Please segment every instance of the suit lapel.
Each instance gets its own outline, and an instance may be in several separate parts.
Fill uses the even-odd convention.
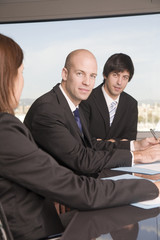
[[[94,100],[95,104],[97,107],[101,115],[104,120],[105,124],[107,127],[108,128],[110,127],[109,118],[109,114],[108,107],[105,100],[103,93],[101,87],[102,89],[102,85],[101,85],[95,89],[93,93]]]
[[[82,111],[81,108],[79,109],[81,122],[83,130],[85,142],[86,145],[91,147],[92,145],[90,133],[89,133],[86,121]]]
[[[71,130],[72,128],[74,131],[74,135],[76,135],[86,146],[86,140],[85,142],[84,138],[81,133],[79,128],[78,127],[73,114],[70,108],[66,99],[61,91],[59,87],[59,84],[57,84],[53,89],[53,90],[56,94],[57,95],[57,99],[62,108],[63,108],[67,124],[68,127],[69,125]],[[86,138],[88,143],[91,145],[91,142],[88,131],[87,132],[84,116],[83,118],[83,114],[80,110],[80,117],[85,137]],[[88,147],[88,144],[87,145]]]
[[[106,127],[106,132],[107,134],[111,133],[113,128],[114,128],[114,125],[118,126],[119,122],[120,122],[121,118],[125,112],[124,104],[125,106],[126,104],[126,100],[125,96],[123,92],[121,93],[119,101],[116,112],[112,125],[110,127],[109,118],[110,120],[108,108],[106,103],[101,87],[102,89],[102,83],[100,86],[95,89],[93,93],[94,101],[105,123]]]

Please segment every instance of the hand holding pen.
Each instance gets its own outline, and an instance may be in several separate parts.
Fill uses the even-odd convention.
[[[155,139],[159,141],[159,140],[154,130],[152,129],[150,129],[150,131]]]
[[[154,138],[149,137],[139,140],[133,141],[134,143],[134,151],[139,151],[144,150],[151,147],[152,146],[159,144],[158,145],[160,144],[160,140],[157,136],[153,129],[150,129],[151,132]]]

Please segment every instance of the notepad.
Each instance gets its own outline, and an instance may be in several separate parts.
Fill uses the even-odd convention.
[[[121,167],[113,168],[110,170],[122,171],[129,172],[138,173],[152,175],[156,174],[160,174],[160,161],[157,161],[157,162],[145,164],[137,164],[131,167]]]
[[[131,205],[142,208],[146,209],[157,208],[155,207],[160,207],[160,197],[158,197],[152,200],[149,200],[136,203],[132,203]],[[122,174],[124,175],[120,175],[112,177],[100,178],[103,180],[112,180],[117,181],[115,180],[132,179],[143,179],[145,178],[134,176],[135,175],[126,174]],[[149,180],[153,182],[155,181],[151,180]]]

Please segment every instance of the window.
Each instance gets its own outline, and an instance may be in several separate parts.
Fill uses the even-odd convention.
[[[109,56],[115,53],[126,53],[132,58],[135,68],[135,72],[131,81],[124,90],[138,100],[139,110],[139,116],[138,131],[145,131],[151,128],[160,130],[160,79],[159,75],[160,63],[160,27],[160,14],[148,14],[146,15],[141,15],[101,18],[76,20],[23,23],[7,24],[0,24],[1,32],[15,39],[23,49],[25,57],[24,64],[24,75],[25,83],[20,105],[16,112],[18,117],[20,113],[25,114],[33,100],[49,90],[57,83],[61,81],[61,70],[64,64],[65,59],[69,52],[78,48],[85,48],[94,53],[97,59],[99,69],[95,86],[98,86],[103,80],[102,74],[103,66]]]

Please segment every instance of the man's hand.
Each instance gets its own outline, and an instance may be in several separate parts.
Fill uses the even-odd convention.
[[[152,146],[160,143],[160,140],[156,140],[155,138],[147,138],[143,139],[139,141],[135,141],[133,142],[134,144],[135,151],[139,151],[144,150]]]
[[[152,147],[149,147],[144,150],[140,151],[135,151],[133,152],[134,158],[134,162],[135,164],[144,163],[150,163],[160,160],[160,144],[155,144],[157,145],[152,145]]]

